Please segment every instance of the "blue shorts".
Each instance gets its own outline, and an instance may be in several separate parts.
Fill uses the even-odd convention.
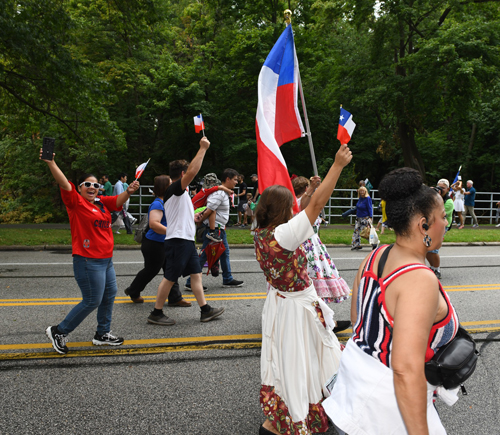
[[[190,241],[185,239],[174,238],[165,240],[164,246],[165,250],[165,254],[164,277],[171,282],[175,282],[180,276],[184,277],[193,274],[201,273],[202,271],[199,258],[194,241]]]

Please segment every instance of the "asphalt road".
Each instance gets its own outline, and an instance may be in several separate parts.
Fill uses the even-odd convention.
[[[226,311],[219,319],[205,324],[199,322],[199,310],[194,301],[192,308],[166,308],[166,313],[178,323],[170,328],[146,324],[161,277],[157,277],[145,290],[146,304],[131,304],[123,292],[142,265],[140,251],[115,251],[114,259],[119,289],[112,324],[112,331],[126,338],[125,345],[116,348],[94,347],[90,342],[95,330],[95,315],[91,315],[70,335],[69,354],[63,358],[53,351],[44,333],[45,327],[59,323],[79,298],[79,290],[73,277],[71,255],[67,252],[0,252],[0,371],[3,401],[0,416],[0,434],[256,434],[263,418],[258,399],[260,384],[260,318],[265,296],[265,282],[251,249],[233,249],[231,253],[233,276],[246,282],[240,289],[221,288],[222,278],[207,277],[203,282],[210,288],[206,295],[210,305],[226,307]],[[500,357],[500,246],[480,247],[446,247],[442,249],[442,282],[449,294],[465,327],[474,332],[482,354],[476,372],[467,384],[468,395],[451,408],[439,402],[438,409],[449,434],[500,434],[500,373],[497,362]],[[368,252],[353,252],[346,248],[331,248],[330,252],[342,276],[351,284],[360,261]],[[337,319],[348,319],[349,302],[332,305]],[[184,292],[187,298],[194,300],[191,293]]]

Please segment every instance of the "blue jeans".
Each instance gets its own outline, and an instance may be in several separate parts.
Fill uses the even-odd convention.
[[[230,252],[226,234],[225,230],[221,229],[219,231],[219,235],[222,240],[224,245],[226,249],[221,255],[219,259],[221,264],[222,274],[223,280],[223,284],[228,284],[234,279],[231,273],[231,269],[229,256]],[[200,256],[200,264],[203,268],[203,266],[207,260],[206,254],[204,250],[208,245],[212,241],[206,237],[206,234],[209,230],[207,226],[203,234],[203,242],[202,249],[203,251]],[[187,285],[190,285],[190,277],[186,282]],[[217,232],[217,228],[215,231]]]
[[[89,314],[97,308],[97,322],[98,320],[97,332],[100,336],[110,331],[110,326],[114,301],[117,291],[116,276],[112,261],[112,258],[102,259],[89,258],[76,255],[73,258],[73,263],[74,275],[82,294],[82,301],[74,307],[62,322],[58,326],[59,331],[64,334],[68,334],[74,330]]]

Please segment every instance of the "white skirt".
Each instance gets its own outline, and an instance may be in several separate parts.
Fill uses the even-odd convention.
[[[464,212],[465,210],[464,205],[464,201],[459,199],[456,199],[454,202],[454,208],[455,212]]]
[[[262,317],[262,337],[261,374],[262,386],[274,386],[275,393],[285,402],[292,420],[298,422],[305,420],[309,412],[310,404],[318,404],[329,394],[324,387],[326,383],[338,370],[341,354],[340,344],[330,328],[324,327],[315,308],[321,303],[324,318],[334,314],[317,295],[313,284],[307,290],[295,292],[280,292],[271,286],[264,307]]]

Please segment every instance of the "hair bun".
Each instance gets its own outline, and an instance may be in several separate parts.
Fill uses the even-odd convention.
[[[379,186],[379,193],[382,199],[389,201],[400,200],[412,195],[420,189],[423,183],[422,177],[418,171],[412,168],[404,167],[392,171],[383,178]]]

